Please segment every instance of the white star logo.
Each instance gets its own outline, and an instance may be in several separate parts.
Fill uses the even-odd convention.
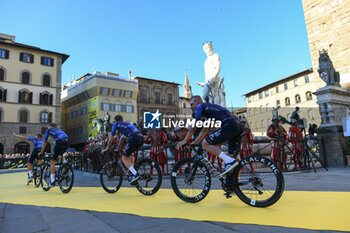
[[[159,113],[159,109],[155,112],[157,113],[152,113],[153,118],[152,118],[151,122],[152,122],[157,119],[158,121],[159,119],[159,115],[160,117],[161,113]]]

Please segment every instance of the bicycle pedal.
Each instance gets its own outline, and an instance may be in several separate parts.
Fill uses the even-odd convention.
[[[228,192],[227,192],[225,193],[224,194],[224,195],[227,199],[232,198],[232,194]]]

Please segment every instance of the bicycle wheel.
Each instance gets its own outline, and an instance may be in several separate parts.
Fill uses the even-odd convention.
[[[33,174],[34,184],[37,189],[40,186],[41,182],[41,166],[36,164],[35,165],[36,161],[35,160],[35,163],[33,163]]]
[[[282,194],[284,190],[284,180],[283,175],[280,169],[270,160],[264,157],[258,156],[250,156],[240,161],[240,163],[231,174],[227,177],[228,181],[233,183],[235,192],[240,199],[247,204],[251,206],[258,207],[266,207],[271,205],[278,201]]]
[[[64,163],[59,167],[58,172],[58,184],[60,188],[63,193],[68,193],[72,189],[74,181],[74,173],[73,169],[70,164],[66,163]]]
[[[194,158],[185,158],[176,163],[173,169],[171,176],[171,185],[173,190],[178,197],[184,201],[192,203],[198,202],[205,198],[209,192],[211,185],[211,179],[209,170],[205,167],[203,163],[199,161],[196,163],[194,163]]]
[[[50,176],[50,165],[48,164],[43,164],[41,170],[41,178],[40,183],[42,187],[42,188],[44,191],[48,191],[50,190],[50,186],[49,186],[51,181]]]
[[[100,173],[100,181],[103,188],[106,192],[110,193],[114,193],[118,191],[121,186],[123,178],[123,175],[120,167],[119,164],[114,164],[111,162],[107,162],[103,167]]]
[[[135,167],[138,172],[140,176],[140,178],[136,187],[138,191],[145,195],[152,195],[156,193],[159,189],[161,185],[162,181],[162,177],[161,170],[159,166],[154,160],[150,159],[142,159],[137,163]]]

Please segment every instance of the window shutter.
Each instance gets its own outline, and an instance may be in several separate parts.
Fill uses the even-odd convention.
[[[29,103],[32,103],[33,92],[30,92],[29,95]]]
[[[41,64],[44,65],[44,58],[45,57],[41,56]]]
[[[34,55],[30,54],[32,55],[30,55],[31,59],[30,63],[34,63]]]
[[[20,61],[23,61],[23,58],[24,54],[22,53],[20,53]]]
[[[52,123],[52,111],[51,113],[50,111],[49,116],[48,122],[51,123]]]
[[[8,59],[9,59],[9,50],[5,50],[5,58]]]
[[[40,93],[39,102],[39,104],[43,104],[42,101],[42,93]]]
[[[3,92],[3,96],[2,101],[6,102],[7,96],[7,90],[6,88]]]
[[[53,94],[51,94],[50,97],[49,104],[52,105],[53,103]]]
[[[54,66],[54,60],[55,59],[51,58],[51,64],[49,65]]]
[[[21,103],[21,91],[19,91],[18,98],[18,103]]]

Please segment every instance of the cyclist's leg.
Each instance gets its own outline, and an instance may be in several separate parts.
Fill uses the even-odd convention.
[[[122,156],[122,160],[124,164],[129,170],[132,174],[133,175],[131,178],[129,183],[132,184],[138,180],[139,179],[139,175],[135,169],[134,166],[135,159],[133,155],[132,154],[140,148],[143,144],[143,136],[141,135],[135,135],[130,137],[123,151]]]
[[[224,160],[225,164],[225,170],[223,174],[225,174],[231,170],[238,165],[237,159],[236,161],[232,155],[236,156],[235,151],[239,150],[239,142],[238,137],[242,131],[242,127],[233,120],[226,120],[222,125],[220,129],[210,134],[204,139],[202,144],[204,149],[213,154],[219,157]],[[221,150],[220,145],[228,140],[228,146],[229,152],[230,156]]]
[[[30,155],[28,159],[28,183],[32,181],[33,177],[33,169],[32,165],[36,158],[38,153],[39,153],[39,149],[33,149],[33,150]]]

